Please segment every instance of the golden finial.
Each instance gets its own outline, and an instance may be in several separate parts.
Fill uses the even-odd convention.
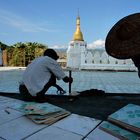
[[[84,41],[83,38],[82,31],[81,33],[80,26],[80,22],[79,9],[78,10],[78,15],[76,19],[76,30],[73,36],[73,41]]]

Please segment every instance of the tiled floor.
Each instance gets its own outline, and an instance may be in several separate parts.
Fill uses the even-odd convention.
[[[22,104],[24,102],[18,100],[0,96],[0,105],[1,109],[0,116],[0,139],[5,140],[19,140],[23,139],[32,140],[79,140],[83,139],[88,136],[91,131],[95,129],[96,126],[100,123],[101,123],[101,120],[97,120],[93,118],[90,118],[85,116],[81,116],[76,114],[72,114],[69,116],[55,123],[50,126],[48,126],[44,124],[39,125],[34,123],[30,120],[24,116],[25,115],[20,112],[13,109],[12,110],[12,105],[18,104]]]
[[[23,101],[18,100],[1,96],[0,97],[0,111],[1,109],[0,116],[0,140],[19,140],[23,139],[32,140],[106,140],[117,140],[119,139],[106,133],[100,130],[98,126],[103,120],[98,120],[84,116],[76,115],[78,114],[73,114],[57,122],[50,126],[44,125],[37,125],[27,118],[21,112],[8,108],[17,104],[21,104]],[[140,93],[140,80],[137,75],[137,72],[104,72],[106,71],[101,72],[97,71],[91,72],[84,71],[80,72],[77,71],[72,73],[74,80],[72,87],[72,91],[80,91],[87,90],[93,88],[104,90],[105,92],[122,93]],[[0,92],[18,92],[18,82],[21,78],[22,71],[17,71],[19,72],[15,71],[4,72],[0,72]],[[68,84],[65,84],[61,81],[59,81],[63,88],[68,91]],[[54,93],[54,88],[49,91]],[[65,73],[68,75],[68,72]]]
[[[94,88],[102,90],[109,93],[140,93],[140,80],[137,75],[137,72],[124,72],[106,71],[74,71],[76,72],[72,72],[73,81],[72,86],[72,91],[80,91],[92,89]],[[18,92],[18,86],[22,76],[23,70],[13,70],[11,71],[0,71],[0,92]],[[60,85],[68,92],[69,87],[70,86],[61,80],[57,82]],[[56,89],[54,88],[52,88],[47,92],[52,94],[52,93],[56,94]],[[70,73],[66,72],[67,75],[70,75],[68,74]]]

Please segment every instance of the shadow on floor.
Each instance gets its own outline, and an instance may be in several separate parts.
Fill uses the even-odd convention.
[[[105,93],[102,91],[95,90],[91,89],[93,90],[88,90],[81,92],[80,92],[79,96],[72,97],[68,96],[56,95],[46,95],[46,102],[48,102],[54,105],[56,105],[65,109],[73,113],[81,115],[98,119],[102,120],[106,120],[108,116],[124,106],[130,103],[133,104],[140,105],[140,94],[126,94],[128,93],[123,94],[109,93]],[[21,100],[23,100],[19,93],[8,93],[0,92],[0,95]],[[33,100],[27,100],[30,101],[35,101]]]

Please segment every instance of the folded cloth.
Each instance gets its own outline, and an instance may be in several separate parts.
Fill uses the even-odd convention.
[[[34,122],[38,124],[47,124],[49,125],[67,116],[71,114],[70,112],[64,109],[57,106],[53,105],[49,103],[42,103],[30,102],[26,102],[24,103],[23,103],[19,105],[12,106],[11,108],[19,111],[23,113],[30,119]]]

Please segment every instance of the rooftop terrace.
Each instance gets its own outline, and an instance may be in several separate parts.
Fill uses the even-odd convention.
[[[0,107],[1,111],[0,116],[0,140],[19,140],[23,139],[32,140],[102,140],[106,139],[111,140],[118,140],[119,138],[113,136],[99,129],[99,125],[104,121],[106,121],[108,116],[124,106],[130,103],[140,105],[140,90],[139,86],[140,84],[140,80],[138,79],[137,72],[128,72],[106,71],[77,71],[72,73],[74,80],[72,87],[72,91],[80,91],[81,95],[85,93],[88,95],[75,97],[73,101],[67,96],[50,95],[46,96],[46,102],[47,102],[65,109],[71,112],[72,114],[51,125],[40,124],[36,124],[27,118],[23,113],[12,108],[12,106],[22,104],[24,101],[20,97],[18,93],[18,81],[21,77],[22,71],[18,71],[13,70],[11,71],[1,71],[0,80]],[[100,94],[89,89],[95,89],[104,90],[106,94]],[[59,80],[59,84],[62,84],[63,88],[68,91],[68,85],[66,85]],[[50,92],[55,93],[54,89],[50,89]],[[67,70],[65,74],[68,74]],[[8,79],[6,78],[11,77]]]

